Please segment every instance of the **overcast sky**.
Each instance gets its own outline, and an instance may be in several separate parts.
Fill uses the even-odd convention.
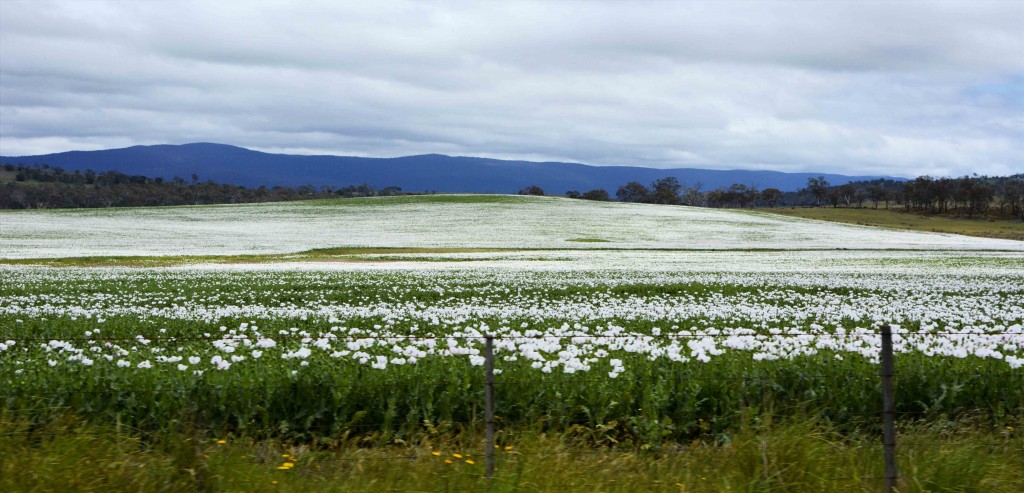
[[[886,2],[436,2],[73,1],[1,0],[0,5],[0,155],[25,155],[162,143],[219,142],[272,152],[386,157],[428,153],[600,164],[901,175],[1007,174],[1024,171],[1024,1]]]

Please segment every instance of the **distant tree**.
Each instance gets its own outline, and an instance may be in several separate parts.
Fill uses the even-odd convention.
[[[837,208],[842,201],[842,196],[839,189],[836,187],[826,189],[826,198],[829,204],[833,205],[833,208]]]
[[[760,192],[760,201],[770,208],[774,208],[784,197],[784,193],[780,190],[776,188],[766,188]]]
[[[683,204],[691,206],[704,206],[706,201],[704,195],[700,192],[704,185],[699,181],[692,187],[686,188],[685,192],[682,195]]]
[[[878,209],[878,203],[884,201],[887,209],[888,209],[888,203],[891,196],[890,192],[881,186],[877,185],[873,185],[868,188],[867,191],[868,198],[874,202],[874,208]]]
[[[960,189],[957,194],[962,198],[959,200],[967,206],[968,215],[973,216],[973,215],[986,212],[989,208],[994,197],[994,191],[990,186],[976,179],[965,177],[960,180]]]
[[[735,204],[737,206],[741,208],[745,208],[754,203],[755,200],[759,197],[759,193],[755,187],[751,187],[741,184],[733,184],[725,193],[725,199],[727,203]]]
[[[808,178],[808,184],[805,190],[814,198],[816,206],[820,206],[822,202],[828,198],[830,183],[822,176],[815,178],[814,177]]]
[[[905,205],[908,209],[924,209],[931,208],[933,212],[937,211],[936,188],[934,185],[935,180],[931,177],[926,175],[918,177],[915,180],[905,183],[903,193]]]
[[[602,189],[593,189],[582,194],[581,198],[586,200],[601,201],[606,201],[610,200],[609,194],[606,190]]]
[[[863,208],[864,202],[868,199],[868,195],[867,191],[861,188],[857,188],[854,196],[854,200],[857,204],[858,208]]]
[[[624,202],[642,202],[647,201],[651,193],[649,189],[640,183],[633,181],[621,186],[616,193],[617,200]]]
[[[369,197],[378,195],[378,191],[372,186],[364,183],[365,184],[351,185],[337,189],[334,193],[337,195],[344,197]]]
[[[652,183],[651,192],[647,201],[658,204],[675,205],[680,205],[682,202],[679,193],[682,187],[675,177],[665,177]]]
[[[719,208],[727,205],[729,200],[725,190],[719,189],[715,189],[706,193],[705,197],[707,204],[711,207]]]
[[[535,185],[531,185],[520,190],[519,189],[518,195],[525,195],[544,196],[545,194],[543,190],[539,186]]]
[[[836,191],[840,198],[840,200],[844,202],[847,207],[850,207],[855,198],[857,191],[856,186],[851,183],[847,183],[840,186]]]
[[[565,193],[565,197],[567,198],[576,199],[581,199],[581,193],[575,190],[570,190]]]
[[[1024,181],[1008,181],[1003,188],[1002,200],[1003,204],[1010,206],[1010,211],[1013,216],[1024,220]]]

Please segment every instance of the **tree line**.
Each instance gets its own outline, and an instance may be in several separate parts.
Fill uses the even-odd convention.
[[[930,214],[959,215],[971,217],[982,216],[1005,216],[1024,219],[1024,173],[1007,177],[965,176],[957,178],[921,176],[911,181],[877,180],[852,182],[833,187],[822,177],[808,179],[808,186],[800,191],[805,203],[813,199],[814,205],[829,205],[833,207],[863,207],[865,202],[870,202],[875,209],[882,203],[886,209],[892,204],[909,211]]]
[[[614,195],[601,188],[582,192],[570,189],[563,196],[576,199],[724,208],[768,208],[784,206],[879,207],[897,207],[917,213],[994,217],[1010,217],[1024,219],[1024,173],[1007,177],[967,176],[956,178],[922,176],[910,181],[883,179],[852,182],[833,186],[822,176],[809,178],[806,186],[795,192],[784,192],[777,188],[760,189],[753,185],[738,184],[706,191],[700,183],[688,186],[671,177],[662,178],[648,185],[633,181],[618,187]],[[0,209],[160,206],[267,202],[346,197],[385,196],[407,194],[398,187],[376,188],[366,184],[339,187],[304,185],[295,187],[277,186],[252,188],[201,180],[194,173],[189,181],[177,176],[169,180],[109,171],[66,171],[59,167],[4,164],[0,166]],[[529,185],[518,192],[525,195],[545,195],[538,185]]]
[[[59,167],[3,164],[0,168],[0,209],[79,208],[221,204],[287,201],[345,197],[388,196],[404,194],[399,187],[376,188],[366,184],[354,185],[337,188],[323,186],[318,188],[311,185],[292,187],[281,186],[248,188],[243,186],[218,183],[212,180],[202,181],[194,173],[188,181],[178,176],[168,180],[137,175],[129,175],[115,171],[97,172],[90,170],[68,172]]]
[[[617,201],[626,202],[725,208],[770,208],[782,206],[793,207],[798,206],[865,207],[866,202],[873,208],[896,206],[912,212],[951,215],[1012,217],[1024,220],[1024,174],[1005,177],[967,176],[958,178],[922,176],[910,181],[883,179],[851,182],[833,186],[822,176],[809,178],[807,186],[795,192],[784,192],[777,188],[760,189],[754,185],[736,184],[727,187],[704,191],[702,185],[686,186],[673,177],[660,178],[648,186],[634,181],[620,186],[614,196]],[[602,188],[583,192],[573,190],[565,192],[565,197],[592,200],[612,200],[611,194]],[[540,187],[531,184],[518,192],[524,195],[545,195]]]

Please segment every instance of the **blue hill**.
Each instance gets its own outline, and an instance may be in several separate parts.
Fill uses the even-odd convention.
[[[34,156],[0,156],[0,163],[32,165],[45,164],[70,170],[118,171],[123,173],[170,179],[176,176],[189,180],[194,173],[201,179],[247,186],[271,186],[328,185],[334,187],[365,183],[377,187],[398,186],[407,191],[465,192],[480,193],[513,193],[528,185],[536,184],[550,194],[561,194],[568,190],[585,191],[603,187],[613,195],[619,186],[631,181],[647,184],[670,175],[687,185],[702,184],[704,190],[726,187],[734,183],[792,191],[806,186],[808,177],[824,176],[833,185],[854,181],[881,178],[877,176],[850,176],[829,174],[739,170],[661,169],[626,166],[593,166],[575,163],[516,161],[429,154],[394,158],[375,158],[271,154],[228,145],[209,143],[194,143],[181,145],[153,145],[94,151],[76,151]]]

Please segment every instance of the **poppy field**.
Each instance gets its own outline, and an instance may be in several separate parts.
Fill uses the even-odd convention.
[[[880,328],[888,324],[893,332],[901,485],[908,491],[1018,491],[1024,435],[1024,247],[1020,242],[833,224],[750,212],[498,196],[427,196],[234,206],[0,212],[0,445],[0,488],[41,490],[356,491],[406,490],[577,491],[880,491],[881,485]],[[497,473],[488,479],[482,468],[487,340],[493,341]]]
[[[39,423],[68,411],[84,418],[152,431],[187,421],[219,435],[287,437],[304,440],[355,434],[379,437],[412,436],[432,427],[475,427],[481,420],[484,336],[494,336],[498,415],[505,430],[536,426],[555,431],[604,427],[615,440],[652,444],[733,430],[745,413],[810,414],[844,426],[869,427],[876,423],[880,404],[878,375],[879,323],[896,325],[898,410],[908,416],[982,415],[997,420],[1018,419],[1024,404],[1024,276],[1006,256],[931,256],[926,263],[913,254],[837,256],[823,269],[821,260],[776,252],[748,253],[755,265],[789,265],[792,273],[715,270],[714,256],[698,263],[701,253],[677,254],[675,270],[588,268],[566,260],[534,269],[464,266],[460,263],[420,262],[418,269],[325,267],[312,264],[161,268],[157,269],[5,267],[0,295],[0,379],[4,412]]]

